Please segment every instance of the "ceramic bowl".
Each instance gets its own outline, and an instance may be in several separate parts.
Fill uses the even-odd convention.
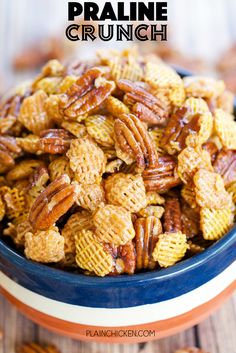
[[[20,254],[9,244],[0,239],[0,292],[24,314],[34,321],[51,330],[77,339],[108,342],[141,342],[159,338],[170,335],[187,328],[199,322],[217,308],[233,291],[236,287],[236,226],[220,240],[203,252],[179,263],[171,268],[128,276],[108,277],[100,278],[70,273],[30,261]]]

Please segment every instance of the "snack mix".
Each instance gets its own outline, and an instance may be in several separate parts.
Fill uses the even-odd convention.
[[[226,90],[223,81],[205,77],[187,77],[182,79],[176,72],[153,55],[141,56],[133,48],[124,52],[100,51],[95,62],[79,63],[73,66],[64,66],[56,60],[49,61],[35,80],[18,88],[12,96],[1,102],[0,111],[0,216],[3,237],[10,237],[18,249],[29,259],[79,273],[99,276],[129,274],[172,266],[182,260],[201,252],[223,236],[234,224],[236,193],[236,124],[234,120],[232,94]],[[196,352],[193,350],[182,350],[181,352]]]

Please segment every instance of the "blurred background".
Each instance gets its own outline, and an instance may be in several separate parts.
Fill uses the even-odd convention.
[[[94,55],[96,49],[103,47],[121,48],[129,46],[130,42],[119,43],[114,41],[104,42],[97,40],[93,42],[71,42],[65,38],[65,29],[68,24],[67,19],[68,0],[0,0],[0,94],[4,93],[7,89],[23,79],[29,78],[48,60],[54,57],[66,62],[76,58],[80,60],[90,58]],[[168,0],[168,42],[137,42],[145,52],[158,54],[162,59],[175,65],[184,67],[196,73],[216,75],[225,79],[228,87],[236,93],[236,23],[235,19],[236,9],[236,0]],[[96,0],[101,7],[105,0]],[[117,1],[112,0],[112,5],[116,6]],[[127,7],[130,1],[126,0]]]

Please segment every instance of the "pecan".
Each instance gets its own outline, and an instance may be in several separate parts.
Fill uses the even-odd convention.
[[[186,202],[183,202],[181,205],[181,214],[182,228],[182,232],[186,235],[188,239],[193,237],[199,234],[200,228],[200,217],[198,212],[194,209],[190,207],[189,206]]]
[[[207,151],[210,155],[211,157],[211,161],[213,164],[215,160],[218,152],[218,149],[216,145],[213,141],[209,141],[205,143],[204,143],[202,147],[203,147],[203,149]]]
[[[177,196],[166,197],[164,219],[163,227],[165,232],[172,233],[181,232],[182,228],[181,215],[181,208],[179,200]]]
[[[222,177],[224,181],[225,186],[227,186],[234,181],[236,181],[236,151],[234,150],[228,150],[222,149],[217,156],[213,166],[216,173],[220,174]]]
[[[22,99],[23,98],[19,95],[13,95],[5,101],[0,104],[0,118],[5,118],[9,116],[10,115],[16,117],[18,116]]]
[[[137,163],[138,167],[143,169],[148,166],[148,167],[152,167],[156,164],[157,160],[157,153],[153,142],[148,132],[143,124],[135,115],[131,114],[122,114],[119,118],[115,120],[115,124],[114,127],[116,139],[117,142],[122,151],[127,153],[131,156],[136,158]]]
[[[50,130],[45,130],[41,132],[40,137],[38,144],[40,150],[46,153],[55,154],[61,154],[65,153],[69,149],[71,140],[75,138],[69,131],[62,129],[48,129]]]
[[[29,180],[31,187],[36,187],[34,186],[42,187],[46,184],[49,179],[49,175],[47,170],[44,166],[40,165],[30,177]]]
[[[162,233],[162,227],[161,223],[159,219],[153,216],[150,216],[146,218],[138,218],[136,221],[134,226],[136,234],[134,240],[137,258],[136,259],[136,266],[137,270],[146,269],[151,269],[155,268],[155,262],[152,257],[152,253],[158,240],[158,235]]]
[[[83,75],[90,69],[93,67],[94,67],[94,63],[90,62],[80,61],[76,60],[76,61],[69,63],[65,68],[67,76],[68,75],[75,76],[79,77]]]
[[[21,148],[17,145],[16,140],[14,137],[6,136],[0,136],[0,161],[1,167],[0,166],[1,171],[2,169],[10,167],[14,165],[14,159],[18,157],[19,156],[21,152]]]
[[[202,115],[198,114],[193,115],[190,120],[186,118],[187,108],[184,107],[179,109],[171,116],[166,128],[165,134],[163,135],[162,144],[168,152],[170,154],[174,154],[179,151],[186,147],[186,139],[188,135],[197,133],[200,129],[199,121]]]
[[[29,159],[25,159],[21,161],[9,171],[6,177],[8,181],[16,181],[24,179],[26,179],[33,174],[38,167],[43,166],[46,164],[44,162],[40,160]]]
[[[139,118],[141,120],[147,123],[151,126],[156,125],[165,125],[168,117],[167,108],[161,100],[150,93],[145,89],[136,83],[131,82],[133,81],[122,79],[120,79],[117,84],[120,89],[126,93],[126,99],[134,103],[132,110]]]
[[[47,188],[37,197],[35,201],[31,207],[29,214],[29,221],[33,228],[43,230],[47,229],[51,226],[64,214],[65,214],[74,203],[77,197],[78,192],[76,185],[70,185],[70,179],[67,175],[63,175],[58,178],[47,186]]]
[[[42,346],[35,343],[27,343],[17,348],[16,353],[60,353],[58,349],[54,346],[50,345]]]
[[[12,96],[5,101],[3,101],[0,105],[0,133],[3,134],[8,134],[16,136],[19,135],[22,129],[22,125],[20,123],[17,119],[19,114],[21,104],[24,98],[30,93],[27,89],[22,95],[18,94],[16,94]]]
[[[159,156],[158,160],[155,166],[151,168],[146,169],[142,174],[145,186],[147,191],[151,191],[164,192],[181,183],[181,181],[176,171],[177,164],[175,160],[170,156],[164,155],[166,156]]]
[[[115,85],[113,81],[108,81],[101,77],[103,73],[102,69],[96,67],[89,70],[82,76],[67,90],[66,94],[61,96],[60,105],[60,109],[63,114],[68,118],[75,118],[79,115],[84,115],[92,111],[103,103],[109,96],[114,89]]]
[[[119,246],[117,247],[109,245],[104,245],[110,248],[108,249],[111,253],[115,263],[113,270],[110,274],[111,275],[116,275],[124,273],[131,274],[135,273],[136,262],[136,258],[135,249],[134,245],[132,241],[130,241],[124,245]]]

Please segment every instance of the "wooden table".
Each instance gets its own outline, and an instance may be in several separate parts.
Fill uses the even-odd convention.
[[[0,295],[0,327],[3,331],[3,337],[0,341],[0,353],[15,353],[15,346],[21,342],[34,341],[42,343],[52,342],[60,349],[62,353],[152,353],[172,353],[177,349],[184,346],[190,346],[194,345],[199,346],[211,353],[236,353],[236,293],[232,298],[225,303],[221,309],[199,325],[174,336],[145,344],[132,344],[128,345],[115,344],[87,343],[79,341],[75,341],[52,333],[45,329],[36,325],[24,317]]]

